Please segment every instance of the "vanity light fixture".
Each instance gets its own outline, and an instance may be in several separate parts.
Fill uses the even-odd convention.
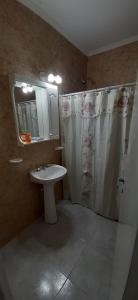
[[[61,84],[62,83],[62,79],[61,76],[57,75],[55,78],[55,80],[57,84]]]
[[[21,86],[22,88],[23,93],[25,93],[25,94],[33,92],[33,86],[32,86],[28,84],[23,82]]]
[[[29,93],[33,92],[33,87],[31,85],[27,87],[28,91],[29,92],[31,92]]]
[[[25,95],[26,93],[27,95],[28,91],[27,87],[22,87],[22,91]]]
[[[53,74],[49,74],[48,77],[48,82],[53,83],[55,80],[55,76]]]
[[[61,84],[62,83],[62,79],[60,75],[56,75],[55,77],[52,73],[48,75],[48,82],[52,83],[56,82],[56,84]]]

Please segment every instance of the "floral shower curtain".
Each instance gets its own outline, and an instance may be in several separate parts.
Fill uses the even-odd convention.
[[[127,155],[127,151],[129,139],[129,134],[132,114],[134,93],[134,87],[125,87],[116,89],[106,90],[98,92],[93,91],[82,93],[75,95],[61,96],[60,101],[61,126],[62,136],[62,141],[64,148],[63,159],[68,171],[68,177],[65,183],[64,194],[64,198],[70,198],[73,203],[78,203],[89,208],[102,215],[109,218],[118,219],[118,214],[120,203],[120,197],[123,190],[124,172],[125,162]]]

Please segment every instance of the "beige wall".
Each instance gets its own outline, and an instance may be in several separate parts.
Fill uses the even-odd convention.
[[[16,73],[31,76],[38,80],[40,71],[60,73],[63,77],[63,91],[67,92],[78,91],[82,90],[86,88],[81,82],[82,77],[86,80],[86,66],[87,58],[83,55],[73,46],[45,22],[29,10],[14,0],[3,0],[0,5],[0,245],[4,244],[10,239],[16,235],[19,231],[32,222],[42,214],[43,208],[42,194],[38,185],[30,182],[28,171],[40,165],[48,162],[57,163],[61,163],[60,153],[55,151],[55,146],[59,144],[59,141],[54,141],[33,145],[29,145],[23,148],[17,146],[13,113],[9,88],[8,77],[8,73]],[[9,165],[8,160],[16,157],[22,157],[25,161],[17,166]],[[61,198],[62,192],[61,184],[56,187],[56,196],[57,200]]]
[[[136,77],[138,69],[138,42],[136,42],[105,52],[89,57],[88,62],[88,66],[87,81],[88,79],[87,87],[88,89],[107,86],[128,83],[136,81]]]

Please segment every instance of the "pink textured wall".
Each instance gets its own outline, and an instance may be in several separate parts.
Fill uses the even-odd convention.
[[[32,12],[14,0],[5,0],[0,2],[0,174],[0,245],[4,244],[13,237],[21,230],[41,215],[43,210],[43,196],[40,190],[40,186],[35,184],[31,183],[28,173],[31,169],[48,162],[55,163],[61,163],[60,153],[55,151],[55,147],[59,144],[59,141],[49,141],[39,144],[26,146],[22,148],[17,145],[13,112],[8,79],[8,73],[16,73],[26,75],[39,80],[39,71],[61,73],[64,82],[62,91],[69,92],[86,89],[81,82],[81,77],[86,78],[86,72],[87,58],[51,27]],[[7,160],[21,156],[25,161],[17,166],[10,165]],[[57,200],[61,198],[62,194],[61,183],[56,186],[56,196]]]
[[[138,70],[138,42],[136,42],[108,51],[92,56],[88,58],[88,62],[87,85],[88,89],[113,85],[126,83],[135,82]]]

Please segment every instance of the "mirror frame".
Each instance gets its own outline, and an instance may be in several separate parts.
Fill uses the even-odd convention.
[[[59,95],[58,86],[56,85],[41,81],[42,80],[35,80],[25,75],[21,75],[14,73],[16,74],[9,75],[9,79],[10,87],[12,102],[14,117],[16,133],[17,141],[18,145],[21,146],[34,145],[32,144],[42,143],[48,141],[55,140],[59,140],[60,138],[60,133],[59,118],[59,114],[58,117],[58,122],[59,134],[56,138],[56,135],[54,138],[41,140],[37,141],[33,141],[33,143],[23,143],[19,137],[19,130],[17,113],[15,99],[14,92],[15,82],[17,81],[21,82],[25,82],[31,85],[35,85],[39,87],[45,88],[52,85],[57,87],[58,103],[57,108],[58,106],[58,114],[59,112]]]

